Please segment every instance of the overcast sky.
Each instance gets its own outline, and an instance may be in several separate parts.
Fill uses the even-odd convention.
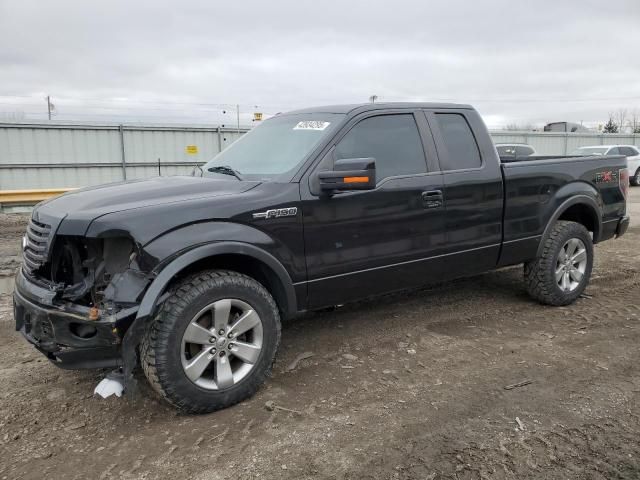
[[[0,115],[46,115],[45,95],[51,95],[57,108],[57,118],[181,121],[234,122],[231,105],[242,104],[243,121],[253,109],[269,113],[310,105],[363,102],[375,93],[381,101],[450,101],[474,104],[491,127],[565,120],[592,124],[605,121],[610,111],[640,109],[640,0],[508,0],[278,1],[132,1],[0,0]]]

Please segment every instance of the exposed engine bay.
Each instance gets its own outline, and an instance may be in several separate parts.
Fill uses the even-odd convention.
[[[56,236],[50,256],[50,260],[29,275],[36,282],[55,292],[58,299],[71,302],[88,307],[95,307],[102,311],[112,313],[135,304],[148,282],[148,278],[138,267],[134,243],[131,239],[124,237],[97,239],[69,236]]]

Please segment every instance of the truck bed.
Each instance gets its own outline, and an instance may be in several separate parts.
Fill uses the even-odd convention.
[[[504,210],[503,247],[500,264],[505,265],[520,261],[524,252],[531,252],[532,248],[537,249],[545,229],[556,211],[566,202],[572,202],[579,198],[593,202],[596,212],[601,212],[601,218],[587,219],[593,222],[597,231],[594,235],[594,243],[614,237],[618,219],[626,213],[626,201],[620,186],[619,177],[621,169],[626,169],[627,163],[625,156],[533,156],[522,160],[501,163],[504,189]]]

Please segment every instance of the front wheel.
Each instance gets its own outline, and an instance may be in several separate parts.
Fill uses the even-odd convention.
[[[254,394],[270,373],[280,338],[280,316],[275,301],[263,285],[248,276],[229,271],[204,271],[186,279],[173,290],[146,331],[141,347],[142,366],[146,376],[153,388],[166,400],[180,410],[190,413],[206,413],[233,405]]]
[[[640,168],[638,168],[635,173],[630,179],[630,184],[633,186],[639,186],[640,184]]]
[[[547,238],[543,239],[544,243],[541,255],[536,259],[526,263],[524,267],[524,275],[528,293],[534,298],[542,303],[556,306],[567,305],[575,301],[583,292],[589,281],[593,264],[593,246],[591,236],[584,226],[576,222],[564,221],[558,221],[553,227]]]

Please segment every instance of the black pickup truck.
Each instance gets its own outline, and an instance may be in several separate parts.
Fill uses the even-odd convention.
[[[280,320],[304,312],[389,292],[479,273],[509,265],[524,264],[524,284],[533,298],[549,305],[569,305],[583,292],[591,276],[594,244],[624,234],[629,222],[626,212],[628,177],[625,157],[534,157],[502,164],[479,114],[469,105],[405,103],[321,107],[276,115],[241,138],[189,177],[165,177],[86,188],[43,202],[34,209],[23,243],[24,262],[17,275],[14,302],[16,327],[35,347],[61,368],[117,367],[127,388],[132,385],[132,371],[140,364],[152,386],[172,405],[187,412],[202,413],[229,406],[253,394],[268,376],[280,341]]]

